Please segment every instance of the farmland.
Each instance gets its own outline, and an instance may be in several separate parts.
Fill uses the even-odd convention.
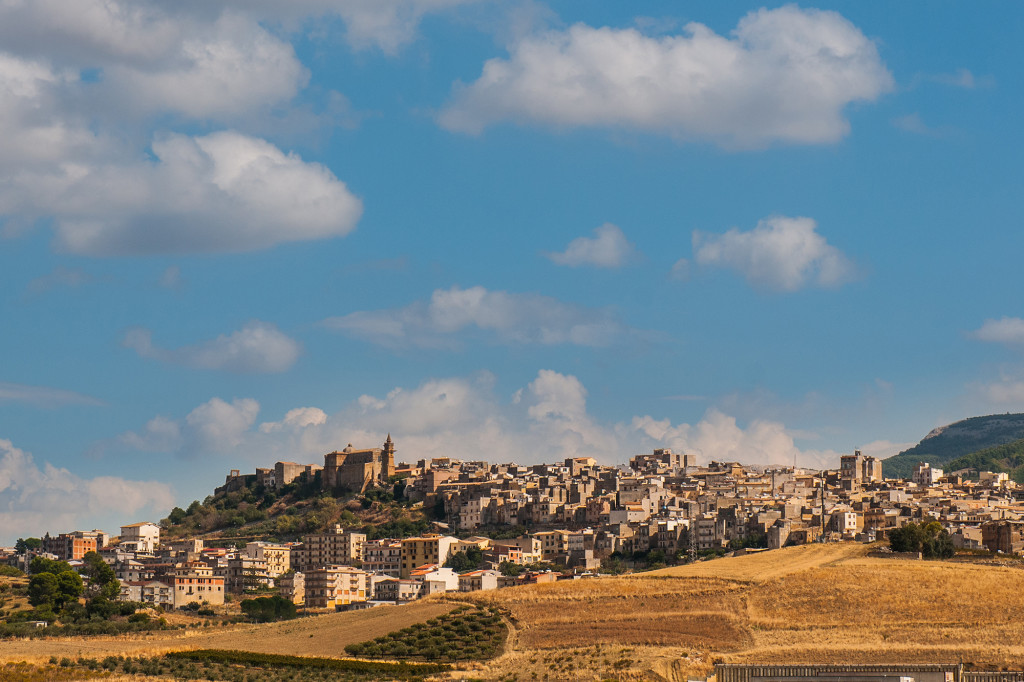
[[[815,663],[826,662],[964,662],[977,668],[1024,669],[1024,570],[1019,562],[929,562],[868,557],[864,545],[841,544],[806,546],[710,561],[637,575],[576,580],[427,599],[414,605],[331,615],[260,626],[248,625],[116,640],[81,639],[3,642],[0,661],[44,660],[51,655],[99,657],[109,652],[138,655],[189,649],[228,649],[276,654],[345,657],[345,648],[441,616],[465,600],[498,608],[511,627],[505,653],[490,661],[467,663],[449,676],[481,679],[558,680],[562,679],[679,680],[708,673],[715,662]]]

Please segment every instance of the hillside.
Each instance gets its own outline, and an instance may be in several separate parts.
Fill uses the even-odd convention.
[[[1007,444],[1024,438],[1024,414],[1009,414],[993,415],[969,418],[935,429],[923,438],[919,444],[883,461],[883,476],[909,478],[917,462],[924,461],[948,470],[948,464],[954,460],[982,450]]]
[[[370,539],[382,537],[404,537],[425,532],[433,520],[433,510],[424,510],[421,504],[414,504],[404,499],[400,484],[388,489],[371,488],[363,494],[334,495],[321,489],[320,479],[318,475],[308,482],[292,482],[276,492],[252,481],[233,491],[220,490],[201,501],[194,501],[185,509],[176,507],[160,522],[163,537],[168,540],[184,537],[218,538],[243,543],[248,540],[286,541],[299,539],[302,534],[321,532],[339,524],[344,527],[365,532]]]
[[[947,466],[950,471],[955,471],[969,468],[978,471],[989,471],[1009,474],[1014,481],[1024,484],[1024,438],[1010,443],[978,451],[952,461]]]

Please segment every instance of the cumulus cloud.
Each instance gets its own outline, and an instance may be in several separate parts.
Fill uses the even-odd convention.
[[[760,221],[752,231],[742,232],[735,227],[721,236],[695,231],[693,235],[694,259],[698,264],[731,269],[744,276],[752,286],[775,291],[792,292],[807,286],[834,287],[849,281],[854,275],[854,266],[843,254],[816,231],[817,223],[812,218],[775,216]]]
[[[122,343],[143,357],[194,368],[220,370],[238,373],[273,373],[286,371],[292,367],[301,353],[301,344],[281,332],[273,324],[255,320],[229,335],[221,335],[216,338],[196,345],[173,349],[164,349],[153,345],[151,331],[144,329],[129,330]]]
[[[636,255],[635,248],[626,238],[620,228],[613,224],[607,223],[594,230],[594,237],[579,237],[571,241],[564,252],[543,254],[554,263],[571,267],[592,266],[607,268],[619,268]]]
[[[350,336],[386,346],[453,347],[465,332],[473,330],[484,332],[498,343],[555,345],[566,344],[597,347],[615,344],[633,333],[606,310],[592,309],[562,302],[543,295],[491,291],[479,286],[464,289],[454,285],[451,289],[436,289],[428,302],[418,302],[399,309],[356,312],[323,320],[322,325]]]
[[[294,100],[310,78],[288,42],[265,29],[258,14],[225,6],[106,0],[10,0],[0,3],[0,201],[0,217],[7,235],[51,218],[61,249],[90,256],[250,251],[282,243],[343,236],[354,228],[362,211],[361,203],[329,169],[303,159],[241,129],[267,129],[266,118],[294,119]],[[202,136],[147,132],[158,120],[162,126],[199,123],[205,129],[227,128]],[[338,93],[325,94],[332,101],[345,99]],[[149,139],[148,150],[137,144]]]
[[[215,397],[190,411],[183,419],[175,419],[162,415],[155,416],[142,429],[123,433],[112,441],[98,443],[91,449],[95,452],[102,452],[115,448],[152,452],[173,453],[183,457],[230,454],[242,446],[256,421],[260,408],[258,401],[250,398],[235,399],[230,402]]]
[[[259,430],[263,433],[273,433],[287,428],[296,429],[302,429],[311,426],[317,426],[326,423],[327,419],[327,414],[319,408],[313,407],[300,407],[288,411],[281,422],[265,422],[260,425]]]
[[[980,328],[970,334],[973,338],[981,341],[998,343],[1010,346],[1024,348],[1024,319],[1005,316],[999,319],[987,319]]]
[[[488,60],[477,82],[456,85],[451,102],[438,119],[442,126],[454,131],[478,133],[486,126],[504,120],[558,127],[621,127],[671,135],[680,139],[709,139],[731,147],[760,147],[773,142],[813,144],[835,142],[850,130],[842,111],[852,102],[873,101],[893,87],[893,81],[874,44],[858,28],[835,12],[787,6],[773,10],[761,9],[744,16],[730,36],[720,36],[700,23],[687,24],[682,35],[650,37],[634,29],[594,28],[580,23],[566,30],[530,35],[511,47],[509,58]]]
[[[30,454],[15,447],[11,441],[0,438],[0,544],[11,544],[20,535],[39,535],[46,531],[62,532],[80,528],[89,528],[118,525],[145,512],[153,513],[155,519],[174,504],[173,492],[167,484],[155,481],[136,481],[107,476],[84,478],[47,463],[40,467]]]
[[[122,255],[168,253],[239,252],[266,248],[280,243],[342,236],[353,230],[362,212],[361,202],[325,167],[286,153],[266,141],[232,132],[220,132],[198,137],[172,134],[160,136],[151,144],[155,159],[151,162],[70,167],[54,173],[16,172],[0,183],[0,213],[54,217],[58,244],[65,250],[84,255]]]
[[[87,405],[98,406],[106,404],[97,398],[72,391],[61,389],[28,385],[6,382],[0,382],[0,403],[23,403],[45,408],[54,408],[69,405]]]
[[[164,451],[192,455],[208,453],[228,456],[259,467],[279,459],[321,461],[323,454],[351,443],[367,447],[379,445],[389,432],[399,446],[399,458],[405,461],[444,456],[504,462],[536,463],[557,461],[571,456],[592,456],[607,464],[624,463],[632,455],[661,446],[697,455],[702,462],[732,460],[753,464],[789,464],[795,459],[801,466],[837,466],[839,452],[802,449],[795,442],[806,435],[770,419],[754,419],[743,425],[736,418],[716,409],[709,409],[696,424],[682,424],[645,415],[619,422],[606,422],[595,418],[587,408],[587,389],[577,377],[544,368],[508,400],[494,394],[495,376],[485,372],[474,376],[432,379],[412,388],[397,387],[381,395],[363,395],[330,416],[318,408],[306,407],[289,411],[281,421],[264,423],[253,429],[255,403],[211,401],[174,423],[179,431],[175,443],[164,442]],[[175,433],[163,420],[143,431],[160,434]],[[202,415],[204,441],[187,433],[196,427],[197,413]],[[138,444],[122,439],[122,446],[139,448]]]

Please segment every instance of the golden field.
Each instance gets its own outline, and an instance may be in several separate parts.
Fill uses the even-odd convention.
[[[709,671],[714,662],[817,663],[965,662],[979,668],[1024,669],[1024,571],[1019,564],[996,565],[869,558],[864,545],[840,544],[805,546],[722,559],[627,577],[590,579],[468,595],[472,600],[508,609],[517,623],[517,652],[493,662],[486,672],[493,677],[514,669],[544,676],[544,654],[559,649],[588,653],[597,643],[616,660],[631,659],[630,671],[639,678],[679,680]],[[587,670],[596,677],[611,673],[605,655]]]
[[[1024,569],[1019,562],[963,563],[870,558],[863,544],[805,546],[722,559],[632,576],[596,578],[429,599],[412,605],[325,616],[277,624],[172,634],[146,638],[7,641],[0,644],[0,661],[45,659],[49,655],[98,657],[108,653],[139,654],[189,648],[225,648],[304,655],[343,656],[344,644],[365,640],[441,614],[459,600],[498,606],[509,614],[512,633],[505,655],[451,675],[456,678],[539,680],[598,679],[677,681],[709,673],[715,662],[820,663],[964,662],[977,668],[1024,669]]]

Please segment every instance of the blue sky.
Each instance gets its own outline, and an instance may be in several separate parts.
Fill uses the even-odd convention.
[[[251,469],[282,459],[313,462],[344,444],[375,445],[392,432],[403,460],[442,456],[536,463],[581,454],[614,464],[653,447],[670,447],[710,459],[831,466],[853,448],[888,457],[944,422],[1024,408],[1024,314],[1019,301],[1018,263],[1024,237],[1017,224],[1022,15],[1016,6],[944,7],[922,2],[796,5],[701,2],[590,3],[464,0],[325,0],[222,2],[14,0],[0,4],[0,501],[0,543],[25,535],[154,519],[211,491],[229,468]]]

